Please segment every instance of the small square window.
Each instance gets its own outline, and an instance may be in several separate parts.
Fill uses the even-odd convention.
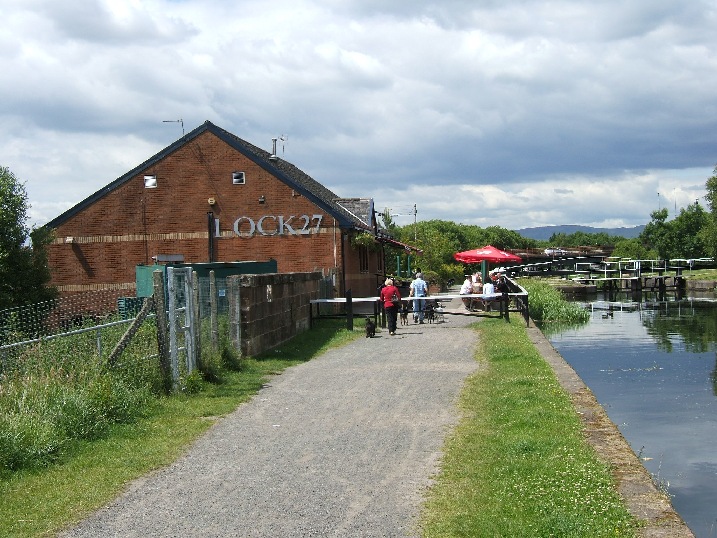
[[[157,176],[155,175],[145,175],[144,178],[144,184],[145,188],[157,188]]]
[[[236,171],[232,173],[232,183],[236,185],[241,184],[245,184],[245,173]]]

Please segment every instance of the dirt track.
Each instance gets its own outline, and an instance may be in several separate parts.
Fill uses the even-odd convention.
[[[384,330],[372,339],[364,338],[276,376],[256,397],[216,425],[173,465],[134,483],[117,500],[62,536],[72,537],[120,536],[124,537],[177,536],[228,537],[369,536],[400,537],[417,536],[415,527],[422,495],[436,469],[444,437],[458,417],[455,404],[465,378],[478,367],[473,357],[478,335],[466,327],[473,319],[452,315],[445,323],[401,326],[393,337]]]

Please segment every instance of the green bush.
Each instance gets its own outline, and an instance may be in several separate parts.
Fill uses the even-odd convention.
[[[565,300],[560,291],[554,288],[545,282],[532,279],[521,279],[520,284],[528,291],[529,311],[531,318],[537,322],[586,323],[590,318],[590,313],[576,303],[572,303]]]
[[[189,374],[182,376],[180,380],[180,384],[179,388],[181,392],[188,394],[196,394],[202,391],[204,382],[203,377],[201,371],[195,370]]]
[[[240,353],[231,345],[226,344],[222,346],[221,351],[222,364],[229,370],[234,371],[243,371],[246,367],[246,361],[242,358]]]

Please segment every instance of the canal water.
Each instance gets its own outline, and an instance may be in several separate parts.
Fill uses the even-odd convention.
[[[671,497],[673,506],[698,538],[717,538],[717,303],[714,299],[650,300],[635,302],[617,297],[612,302],[599,298],[584,305],[591,311],[590,323],[576,328],[567,328],[552,324],[541,327],[553,345],[589,387],[655,480]]]

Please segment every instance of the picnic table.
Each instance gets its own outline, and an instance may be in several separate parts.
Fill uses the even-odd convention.
[[[334,318],[347,318],[347,329],[353,330],[354,304],[372,304],[371,314],[377,326],[379,325],[379,318],[381,318],[380,326],[385,326],[385,320],[382,315],[383,309],[378,296],[352,298],[349,293],[347,297],[341,297],[325,299],[314,299],[310,301],[310,326],[313,325],[313,320],[323,317]],[[508,309],[509,297],[516,294],[491,293],[493,294],[476,293],[468,294],[450,293],[446,294],[436,294],[421,298],[427,301],[435,301],[440,307],[442,302],[457,299],[470,299],[483,302],[495,302],[499,303],[499,309],[495,311],[477,310],[461,311],[461,309],[447,310],[443,307],[440,312],[445,315],[493,316],[497,313],[500,317],[508,318]],[[345,305],[345,313],[321,314],[321,305]],[[414,297],[403,297],[401,301],[414,301]]]

